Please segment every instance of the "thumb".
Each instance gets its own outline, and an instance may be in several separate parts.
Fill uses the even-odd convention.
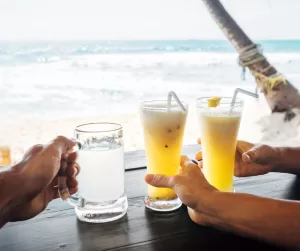
[[[256,156],[256,151],[252,149],[242,154],[242,158],[243,162],[248,163],[255,162]]]
[[[174,177],[172,176],[168,176],[157,174],[147,174],[145,177],[146,184],[147,183],[155,187],[159,187],[172,188],[174,185]]]
[[[51,142],[50,143],[47,148],[50,150],[54,151],[56,156],[62,157],[60,156],[65,153],[66,153],[72,149],[76,145],[76,141],[74,139],[70,139],[63,136],[59,136]]]
[[[277,157],[275,149],[269,146],[265,145],[257,145],[259,146],[255,146],[248,151],[242,154],[242,160],[247,163],[270,164],[269,163],[269,162],[274,160]]]

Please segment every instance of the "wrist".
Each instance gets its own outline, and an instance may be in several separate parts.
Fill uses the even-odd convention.
[[[277,158],[272,165],[272,172],[285,172],[285,168],[286,169],[290,166],[294,166],[294,165],[298,166],[300,163],[300,157],[299,153],[300,153],[299,149],[296,149],[288,147],[276,147],[276,154]],[[298,156],[299,154],[299,158]]]
[[[281,163],[284,162],[285,156],[287,149],[288,148],[280,147],[273,147],[274,153],[274,159],[273,157],[270,164],[271,168],[270,172],[280,172],[281,167]]]
[[[195,211],[206,215],[208,217],[213,217],[217,215],[218,213],[219,207],[222,207],[222,205],[219,205],[219,203],[218,199],[223,192],[221,192],[218,190],[214,188],[213,189],[208,191],[204,194],[202,192],[202,194],[198,196],[198,202]]]
[[[226,207],[226,202],[225,204],[223,203],[225,198],[227,193],[216,190],[207,195],[206,200],[208,200],[202,203],[205,204],[205,208],[200,208],[199,211],[200,213],[202,210],[203,216],[203,225],[213,227],[218,227],[222,225],[222,221],[221,217],[220,217],[225,210],[227,210]]]

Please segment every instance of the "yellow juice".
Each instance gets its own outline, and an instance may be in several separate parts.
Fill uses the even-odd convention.
[[[222,111],[222,112],[209,114],[209,112],[199,114],[201,133],[201,140],[203,159],[203,169],[205,176],[209,183],[220,191],[231,192],[233,191],[233,184],[234,168],[235,156],[238,132],[240,124],[241,114],[232,112],[231,113]]]
[[[11,164],[11,155],[10,148],[5,146],[0,146],[0,166],[6,166]]]
[[[141,107],[141,118],[144,134],[146,157],[147,155],[147,173],[152,174],[175,175],[179,173],[181,152],[185,126],[186,122],[187,112],[182,111],[177,107],[173,107],[169,112],[167,109],[165,104],[156,104],[146,108]],[[158,188],[148,185],[148,198],[155,200],[170,200],[177,197],[175,193],[172,189],[164,188]]]

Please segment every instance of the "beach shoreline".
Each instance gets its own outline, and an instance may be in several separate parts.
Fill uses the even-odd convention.
[[[18,162],[28,148],[35,144],[46,144],[58,135],[62,135],[68,137],[73,137],[75,127],[81,124],[96,122],[111,122],[121,124],[123,128],[124,136],[124,152],[140,150],[144,149],[143,133],[138,112],[119,115],[105,115],[86,117],[77,117],[54,120],[24,119],[14,119],[13,121],[0,124],[0,132],[1,130],[0,141],[2,146],[9,146],[11,149],[13,162]],[[256,143],[262,143],[277,146],[296,146],[300,143],[298,128],[298,116],[292,121],[288,123],[283,121],[284,114],[272,115],[263,96],[257,100],[249,97],[244,97],[245,101],[245,105],[243,114],[238,139]],[[185,132],[184,141],[184,145],[189,145],[196,144],[199,133],[199,128],[196,109],[196,102],[193,101],[189,103],[189,110]],[[289,133],[292,129],[293,133]]]
[[[73,137],[75,126],[92,122],[113,122],[121,124],[124,129],[124,147],[126,152],[144,149],[142,130],[138,112],[140,102],[148,100],[166,99],[169,91],[175,91],[181,100],[190,104],[184,139],[184,145],[195,144],[200,133],[195,105],[196,98],[214,96],[232,96],[236,87],[254,92],[256,84],[252,74],[247,70],[244,78],[242,69],[237,62],[238,55],[228,41],[117,41],[111,44],[103,41],[56,43],[41,43],[2,45],[0,55],[0,112],[2,120],[0,122],[0,145],[9,146],[17,160],[32,144],[45,144],[58,135]],[[246,101],[239,134],[239,139],[257,143],[265,143],[277,145],[296,145],[300,142],[298,129],[300,122],[297,115],[290,123],[284,123],[283,114],[272,114],[262,94],[258,100],[241,95],[240,97]],[[300,61],[300,41],[290,41],[261,41],[265,50],[265,54],[275,67],[285,74],[288,80],[300,90],[300,75],[299,71]]]

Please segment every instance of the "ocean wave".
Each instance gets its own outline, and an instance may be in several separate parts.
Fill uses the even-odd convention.
[[[35,63],[51,63],[62,60],[67,60],[75,56],[99,55],[112,54],[140,54],[167,53],[190,52],[217,53],[221,54],[228,53],[230,54],[235,52],[232,46],[228,41],[216,40],[174,40],[170,41],[89,41],[57,42],[23,43],[11,42],[13,43],[3,42],[0,43],[0,65],[9,65]],[[262,46],[266,53],[300,53],[300,41],[286,41],[258,41]]]
[[[65,61],[64,68],[70,70],[74,69],[87,70],[116,71],[117,72],[133,72],[136,74],[150,74],[157,72],[170,72],[170,74],[180,74],[180,72],[196,72],[200,73],[205,70],[217,70],[221,67],[231,67],[240,68],[238,61],[238,53],[197,52],[181,53],[147,54],[125,54],[103,55],[78,56],[70,58],[70,60]],[[300,53],[267,53],[266,56],[268,60],[280,70],[289,71],[300,67]]]

